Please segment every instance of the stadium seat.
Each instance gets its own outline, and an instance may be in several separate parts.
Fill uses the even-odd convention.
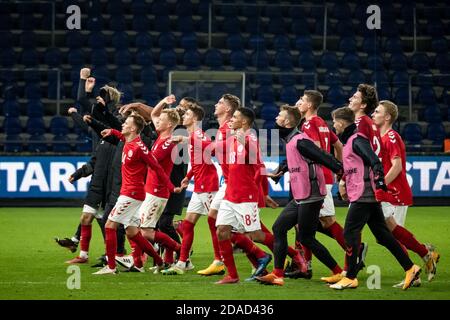
[[[278,107],[274,104],[270,103],[266,103],[262,105],[260,115],[261,119],[268,121],[274,121],[275,119],[278,115],[279,111]]]
[[[422,87],[419,91],[416,98],[416,102],[420,103],[424,105],[431,105],[436,103],[436,95],[433,88],[431,87]]]
[[[302,35],[304,36],[300,36],[296,37],[295,42],[295,48],[301,52],[302,53],[312,53],[312,40],[310,36],[308,35]]]
[[[3,67],[5,67],[9,68],[14,65],[18,63],[17,61],[16,63],[16,54],[13,48],[2,48],[2,50],[0,50],[0,62]]]
[[[177,65],[177,57],[175,51],[172,49],[167,49],[165,50],[161,50],[159,58],[159,64],[160,64],[167,68],[171,68]]]
[[[409,90],[407,86],[403,86],[396,89],[396,90],[394,94],[394,101],[399,105],[408,105],[409,103]]]
[[[230,36],[229,34],[226,40],[226,44],[227,48],[233,51],[234,50],[240,50],[244,48],[244,41],[241,35],[239,34],[231,34]]]
[[[165,15],[159,16],[158,14],[155,18],[154,23],[154,27],[155,31],[162,33],[170,33],[171,29],[170,20],[169,16]]]
[[[349,36],[342,38],[339,43],[339,50],[344,52],[345,53],[355,53],[357,49],[356,46],[356,42],[354,38],[355,37]]]
[[[4,120],[3,124],[4,132],[8,135],[16,135],[21,133],[22,132],[22,128],[18,117],[6,117]]]
[[[88,30],[89,30],[92,32],[98,32],[103,30],[104,28],[104,23],[103,19],[101,15],[96,15],[88,18],[86,25]]]
[[[136,0],[131,2],[131,13],[134,15],[146,15],[150,13],[150,8],[148,4],[147,4],[145,0]]]
[[[217,69],[215,70],[222,68],[223,64],[223,58],[221,53],[218,49],[210,48],[212,49],[208,49],[205,53],[204,64],[207,66],[212,69]]]
[[[48,148],[47,141],[44,135],[40,134],[34,134],[29,137],[28,142],[28,151],[30,152],[34,152],[38,153],[43,152],[47,152]]]
[[[147,66],[143,68],[140,74],[140,81],[144,83],[144,84],[149,83],[156,83],[158,82],[157,73],[153,66]]]
[[[53,152],[58,152],[63,153],[70,152],[71,150],[71,146],[70,144],[71,142],[67,135],[55,135],[52,140],[52,148]],[[79,144],[77,143],[75,148],[77,152],[90,152],[92,149],[92,142],[87,136],[83,135],[82,136],[78,136],[79,141],[83,143]],[[81,140],[80,137],[84,137]]]
[[[121,96],[121,100],[120,100],[122,104],[126,104],[132,102],[132,101],[134,98],[134,90],[131,84],[125,83],[119,83],[117,87],[118,90],[122,93]]]
[[[14,153],[23,151],[23,141],[19,134],[8,134],[6,137],[4,148],[4,151],[7,152],[14,152]]]
[[[46,130],[44,121],[42,117],[29,117],[26,124],[27,132],[28,133],[32,135],[37,134],[44,134]]]
[[[401,38],[387,38],[385,42],[384,43],[384,49],[388,52],[392,54],[399,53],[403,53],[402,43],[400,39]]]
[[[387,84],[380,84],[382,85],[377,85],[377,89],[378,99],[381,100],[391,100],[391,92]]]
[[[68,63],[72,66],[81,66],[85,65],[85,54],[83,50],[81,49],[71,49],[67,54],[67,59]]]
[[[371,74],[371,81],[372,83],[376,83],[378,85],[387,85],[389,82],[389,80],[384,70],[377,70]]]
[[[342,21],[338,21],[335,26],[336,28],[336,33],[341,37],[353,37],[355,33],[354,30],[354,26],[351,20],[344,20]]]
[[[115,16],[115,17],[109,20],[109,26],[110,30],[117,32],[127,31],[126,30],[127,28],[125,20],[122,16]]]
[[[187,51],[186,51],[183,56],[183,64],[189,69],[197,69],[200,67],[201,63],[201,56],[198,50],[194,49],[193,51],[192,49]]]
[[[403,130],[402,136],[404,137],[406,143],[409,144],[421,144],[422,140],[422,134],[420,125],[416,123],[410,123],[406,124]]]
[[[139,49],[150,49],[152,46],[152,39],[151,35],[147,32],[140,32],[136,35],[135,40],[135,47]]]
[[[27,116],[31,118],[36,117],[42,117],[44,114],[44,108],[42,103],[40,99],[31,99],[33,100],[29,100],[26,105],[26,110]]]
[[[184,15],[180,17],[178,17],[177,21],[177,25],[176,27],[178,32],[185,32],[190,33],[195,31],[194,23],[191,16],[188,16]]]
[[[175,14],[179,16],[185,15],[188,16],[192,16],[193,14],[193,6],[189,0],[179,0],[181,1],[177,1],[177,4],[175,10]]]
[[[260,34],[255,34],[251,35],[248,41],[248,48],[254,50],[264,50],[266,47],[265,41],[264,37]]]
[[[283,87],[281,90],[280,95],[280,99],[281,101],[289,104],[290,105],[295,105],[299,97],[299,94],[294,86],[290,86],[286,87]]]
[[[229,17],[224,20],[222,26],[222,31],[229,34],[238,34],[241,32],[241,28],[239,19],[235,16],[233,17]]]
[[[103,33],[99,31],[95,31],[97,32],[91,32],[91,33],[88,38],[88,44],[90,48],[95,49],[100,49],[105,47],[106,45],[106,41],[105,37]]]
[[[69,127],[67,118],[62,116],[56,116],[51,119],[50,124],[50,132],[55,135],[67,135],[69,132]]]
[[[267,28],[267,32],[276,35],[281,35],[285,33],[286,26],[283,18],[279,17],[280,18],[272,18],[269,22]]]
[[[383,70],[384,68],[384,64],[382,56],[378,54],[372,54],[368,56],[366,63],[367,68],[373,70]]]
[[[441,112],[441,110],[438,105],[428,105],[424,110],[424,118],[426,122],[433,123],[438,123],[442,122],[443,118]]]
[[[341,85],[342,85],[342,78],[341,74],[337,71],[334,71],[328,70],[325,75],[324,84],[328,86]]]
[[[65,37],[66,39],[66,46],[69,47],[70,50],[69,51],[73,49],[78,49],[84,46],[84,38],[82,34],[80,32],[76,31],[70,31],[68,32],[67,32]]]
[[[327,92],[326,97],[326,102],[332,104],[334,108],[340,107],[344,105],[347,101],[347,97],[345,92],[342,90],[341,86],[337,85],[338,86],[331,86]]]
[[[283,49],[279,50],[278,50],[275,56],[275,66],[279,68],[283,71],[292,71],[293,67],[293,62],[292,57],[289,51]]]
[[[25,85],[24,94],[25,92],[25,97],[28,99],[40,99],[42,95],[41,93],[41,89],[39,85],[33,83],[29,83]]]
[[[316,64],[314,56],[312,52],[304,52],[306,53],[301,53],[299,56],[298,64],[300,68],[302,68],[304,72],[315,72],[316,68]]]
[[[255,74],[253,82],[256,84],[261,85],[268,85],[272,86],[273,82],[273,77],[271,71],[270,73],[270,69],[265,69],[267,70],[262,70],[259,72]]]
[[[230,64],[234,69],[239,70],[244,70],[247,66],[247,56],[244,50],[233,50],[230,54]]]
[[[133,73],[130,67],[126,66],[121,66],[116,69],[115,74],[116,81],[120,83],[132,83],[133,81]]]
[[[279,81],[280,85],[285,86],[291,86],[297,84],[295,74],[280,74],[279,77]]]
[[[280,35],[276,35],[273,40],[273,48],[276,50],[290,50],[290,43],[289,39],[286,35],[282,34],[278,34]]]
[[[269,67],[269,57],[266,51],[264,50],[256,50],[252,53],[251,58],[251,60],[252,66],[257,68],[260,69],[264,69]]]
[[[164,32],[162,33],[161,33],[158,39],[158,43],[159,47],[163,50],[167,50],[172,49],[174,48],[176,44],[176,40],[174,35],[170,32]]]
[[[62,56],[61,51],[57,48],[48,48],[45,54],[44,59],[45,64],[52,68],[58,68],[62,62]]]
[[[423,72],[429,70],[430,65],[429,60],[429,59],[426,53],[425,53],[418,52],[414,53],[411,59],[411,63],[413,68],[419,72]]]
[[[366,83],[366,75],[360,70],[354,70],[349,73],[346,83],[347,83],[352,86],[356,86],[361,83]]]
[[[20,38],[19,42],[20,46],[21,47],[25,49],[34,49],[36,46],[36,35],[34,32],[30,31],[25,31],[20,34]]]
[[[151,8],[151,12],[156,16],[167,16],[169,13],[169,8],[167,2],[164,0],[156,0],[158,1],[154,1]]]
[[[441,145],[443,142],[446,136],[445,129],[442,123],[430,123],[427,128],[427,136],[426,134],[427,139],[432,140],[433,144],[436,145]]]
[[[447,53],[448,51],[448,42],[445,37],[440,37],[442,38],[433,39],[432,42],[432,50],[437,53]]]
[[[440,53],[436,55],[434,61],[434,66],[435,68],[440,70],[442,73],[446,73],[450,72],[450,60],[447,53]]]
[[[151,29],[150,26],[150,21],[146,15],[139,14],[139,15],[134,16],[132,20],[132,29],[137,32],[146,32]]]
[[[195,33],[193,32],[189,32],[187,33],[183,33],[180,39],[180,45],[183,49],[188,50],[193,50],[197,49],[197,37]]]
[[[39,53],[34,49],[30,49],[24,49],[21,56],[21,64],[25,65],[25,67],[37,67],[35,66],[39,65]]]
[[[392,84],[395,86],[404,86],[408,85],[409,81],[409,76],[408,72],[404,71],[397,71],[393,73],[392,80]]]
[[[118,51],[117,51],[114,56],[114,63],[119,66],[127,66],[131,65],[131,61],[132,61],[131,55],[128,49],[122,49]]]
[[[329,70],[330,71],[334,71],[338,69],[339,67],[338,59],[337,58],[336,53],[331,51],[326,51],[328,52],[324,52],[321,58],[320,66]]]
[[[18,102],[15,100],[5,100],[3,104],[3,113],[5,117],[17,117],[20,115],[20,111]]]
[[[129,46],[130,41],[129,38],[128,33],[124,31],[118,31],[113,34],[111,39],[113,47],[117,50],[127,49]]]
[[[268,85],[263,85],[258,88],[257,89],[256,99],[264,104],[265,103],[273,103],[275,100],[275,94],[274,94],[272,86]]]
[[[105,49],[93,49],[91,52],[91,63],[96,66],[104,66],[108,64],[108,57],[107,53]]]

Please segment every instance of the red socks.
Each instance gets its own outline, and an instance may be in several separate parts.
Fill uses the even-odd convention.
[[[214,252],[214,259],[220,261],[222,260],[222,258],[220,254],[219,241],[217,237],[217,229],[215,225],[216,221],[217,220],[213,218],[208,216],[208,219],[207,219],[211,235]]]
[[[274,241],[274,237],[272,233],[268,232],[264,232],[265,234],[265,238],[263,242],[264,245],[267,246],[273,253]]]
[[[255,245],[252,240],[251,240],[246,236],[244,234],[238,233],[232,233],[231,240],[234,243],[245,252],[248,253],[252,254],[257,259],[265,257],[265,252]]]
[[[159,231],[155,231],[154,242],[156,242],[160,244],[166,248],[170,250],[178,252],[181,248],[181,245],[177,242],[164,233]]]
[[[397,225],[395,229],[392,232],[392,233],[396,239],[408,249],[416,253],[421,257],[424,257],[428,252],[427,248],[416,240],[413,234],[403,227],[399,225]]]
[[[115,255],[117,250],[117,242],[116,229],[109,228],[105,228],[105,236],[106,250],[106,254],[108,258],[108,265],[110,269],[115,269],[116,267]]]
[[[150,256],[154,258],[156,265],[161,265],[163,262],[161,258],[148,240],[144,238],[140,232],[138,232],[134,237],[130,238],[130,240],[135,242],[142,250]]]
[[[230,240],[225,240],[219,241],[219,243],[220,253],[223,258],[223,261],[227,269],[228,273],[231,278],[238,278],[238,275],[234,259],[233,254],[232,244]]]
[[[339,244],[344,250],[345,251],[346,249],[344,237],[344,232],[342,227],[338,222],[334,222],[327,230],[331,235]]]
[[[273,274],[274,274],[278,277],[284,278],[284,270],[282,269],[274,268],[273,270]]]
[[[132,249],[132,254],[134,262],[134,265],[139,268],[140,268],[143,266],[142,255],[142,251],[140,247],[134,240],[130,239],[128,239],[130,243],[130,245]]]
[[[194,237],[194,229],[195,225],[189,221],[185,220],[183,222],[183,237],[182,241],[181,250],[179,261],[186,262],[189,257],[189,253],[192,246],[193,241]]]
[[[88,252],[89,250],[89,246],[91,238],[92,232],[92,225],[81,225],[81,230],[80,245],[80,249],[83,251]]]

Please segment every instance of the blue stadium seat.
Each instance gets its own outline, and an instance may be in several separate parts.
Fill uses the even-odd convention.
[[[132,28],[134,31],[141,32],[146,32],[151,29],[150,26],[150,21],[147,17],[146,15],[137,15],[133,17],[132,22]]]
[[[362,47],[363,51],[369,54],[373,54],[376,53],[381,52],[379,45],[379,41],[377,38],[373,37],[365,37],[363,41],[363,43]],[[365,21],[364,24],[364,28],[367,29],[365,26]]]
[[[421,72],[428,71],[430,66],[429,58],[428,57],[426,53],[423,53],[417,52],[415,53],[414,53],[411,59],[411,63],[413,68],[419,72]]]
[[[238,70],[242,70],[246,68],[247,66],[247,56],[244,50],[233,50],[230,54],[230,64],[234,69]]]
[[[409,90],[407,86],[403,86],[396,89],[396,90],[394,94],[394,101],[399,105],[408,105],[409,103]]]
[[[349,73],[346,83],[347,83],[352,86],[357,86],[357,85],[362,83],[366,83],[366,75],[360,70],[354,70]]]
[[[233,51],[234,50],[239,50],[244,48],[244,41],[241,35],[239,34],[231,34],[227,36],[226,42],[227,48]]]
[[[352,71],[360,71],[361,67],[361,64],[359,56],[355,53],[353,53],[349,52],[345,54],[342,59],[342,67],[348,69],[349,69]]]
[[[256,50],[252,53],[251,57],[251,61],[252,65],[253,66],[259,69],[264,69],[268,67],[269,67],[269,57],[266,51],[264,50]]]
[[[310,36],[297,36],[295,40],[295,48],[301,52],[302,53],[312,53],[312,40]]]
[[[5,100],[3,104],[3,113],[5,117],[17,117],[20,115],[20,111],[18,102],[15,100]]]
[[[34,117],[42,117],[44,114],[44,108],[42,103],[40,99],[31,99],[33,100],[29,100],[26,105],[26,110],[27,116],[31,118]]]
[[[69,133],[69,126],[67,118],[62,116],[56,116],[51,119],[50,124],[50,132],[55,135],[65,135]]]
[[[159,64],[163,65],[165,67],[170,68],[174,67],[177,63],[177,57],[175,51],[172,49],[168,49],[164,50],[161,50],[159,58]]]
[[[6,137],[6,139],[4,147],[4,151],[7,152],[22,152],[23,150],[23,141],[19,134],[8,134]]]
[[[434,145],[441,145],[443,142],[446,136],[445,129],[442,123],[430,123],[427,128],[427,133],[426,138],[432,140],[432,141]]]
[[[323,68],[325,68],[329,70],[330,71],[334,71],[338,69],[339,67],[339,63],[335,52],[329,51],[322,53],[322,55],[320,65]]]
[[[408,85],[409,79],[409,75],[407,71],[396,71],[393,73],[392,80],[392,84],[395,86],[404,86]]]
[[[380,84],[382,85],[377,85],[377,89],[378,99],[381,100],[391,100],[391,92],[387,84]]]
[[[290,41],[288,37],[284,34],[278,34],[280,35],[276,35],[273,39],[273,48],[276,50],[290,50]]]
[[[153,106],[157,104],[160,100],[161,98],[159,92],[158,85],[149,83],[144,85],[142,88],[142,97],[140,97],[146,101],[148,105]]]
[[[171,31],[171,24],[169,16],[164,15],[162,16],[156,16],[154,22],[154,30],[158,32],[165,33],[167,33]]]
[[[76,31],[68,31],[65,36],[66,38],[66,46],[69,47],[70,50],[69,51],[73,49],[78,49],[84,46],[84,38],[82,34],[80,32]]]
[[[48,148],[47,141],[44,135],[40,134],[34,134],[29,137],[28,144],[28,151],[30,152],[34,152],[38,153],[43,152],[47,152]]]
[[[305,19],[294,19],[291,25],[291,32],[297,36],[310,36],[310,28],[307,20]]]
[[[141,66],[148,66],[153,64],[153,62],[152,51],[150,50],[140,49],[142,50],[138,50],[136,54],[136,63]]]
[[[36,35],[34,32],[30,31],[24,31],[20,36],[20,38],[19,43],[22,48],[26,49],[35,48],[36,46]]]
[[[450,60],[447,53],[440,53],[436,55],[434,61],[434,66],[435,68],[440,70],[442,73],[446,73],[450,72]]]
[[[390,59],[389,60],[389,65],[392,70],[399,71],[406,71],[407,68],[408,70],[408,61],[406,57],[403,53],[395,53],[393,54],[392,54]]]
[[[266,47],[265,41],[264,37],[260,34],[254,34],[252,35],[251,35],[248,41],[248,48],[252,49],[253,50],[264,50]]]
[[[183,64],[189,69],[197,69],[200,67],[201,63],[201,56],[198,50],[194,49],[195,50],[188,50],[184,53],[183,58]]]
[[[25,65],[25,67],[36,67],[39,63],[39,53],[34,49],[24,49],[21,56],[21,64]]]
[[[340,73],[336,70],[336,71],[331,70],[327,70],[327,71],[325,74],[324,84],[330,86],[338,85],[342,85],[342,77]]]
[[[39,85],[32,83],[28,83],[30,84],[26,84],[25,87],[24,91],[25,93],[25,97],[28,99],[40,99],[42,95],[41,93],[41,89]]]
[[[126,49],[129,47],[129,37],[127,32],[123,31],[119,31],[114,33],[111,40],[112,42],[113,47],[117,50]]]
[[[3,67],[10,67],[18,63],[17,61],[16,63],[16,54],[13,48],[7,48],[0,50],[0,62]]]
[[[241,32],[241,28],[239,19],[235,16],[233,17],[229,17],[224,20],[221,26],[222,31],[229,34],[238,34]]]
[[[424,120],[430,123],[438,123],[442,122],[443,118],[441,112],[441,110],[438,105],[428,105],[424,110]]]
[[[334,4],[334,5],[331,10],[331,16],[339,20],[346,20],[350,18],[351,16],[351,10],[350,6],[346,3],[341,3],[337,4]]]
[[[96,66],[103,66],[107,64],[108,64],[108,57],[107,53],[105,49],[95,49],[91,51],[91,63]]]
[[[61,51],[57,48],[48,48],[45,54],[44,59],[45,64],[46,64],[50,67],[55,68],[59,67],[62,62],[62,56]]]
[[[104,23],[103,19],[101,15],[96,15],[88,18],[86,25],[88,30],[92,31],[90,32],[95,32],[102,31],[104,28]]]
[[[210,68],[213,69],[219,69],[223,67],[223,58],[221,53],[218,49],[210,48],[212,49],[208,49],[205,53],[204,64]]]
[[[416,123],[409,123],[407,124],[406,124],[403,130],[402,135],[404,137],[406,144],[421,144],[422,140],[422,134],[420,125]]]
[[[195,33],[193,32],[186,32],[188,33],[183,33],[180,39],[180,45],[183,49],[188,50],[193,50],[197,49],[197,37]]]
[[[317,84],[315,81],[316,81],[316,77],[315,79],[316,74],[313,72],[309,73],[308,71],[309,74],[303,74],[301,77],[301,83],[305,86],[305,90],[311,89],[315,89]]]
[[[353,36],[348,36],[342,38],[339,43],[339,50],[344,52],[345,53],[355,53],[357,49],[356,46],[356,42]]]
[[[265,69],[267,70],[260,70],[260,72],[256,73],[252,82],[253,82],[258,85],[272,85],[273,83],[273,77],[271,72],[270,69]],[[251,77],[250,80],[252,79]]]
[[[131,13],[134,15],[146,15],[150,13],[150,6],[147,2],[146,4],[146,0],[136,0],[131,2]]]
[[[354,31],[354,26],[351,20],[344,20],[342,21],[338,21],[336,24],[336,34],[337,32],[338,36],[345,37],[350,37],[354,36],[355,32]]]
[[[287,103],[294,106],[299,97],[299,94],[294,86],[289,86],[287,87],[282,87],[280,94],[280,100]]]
[[[152,39],[151,35],[147,32],[140,32],[136,35],[135,42],[135,46],[139,49],[150,49],[152,46]]]
[[[116,32],[120,32],[125,31],[127,30],[127,26],[125,20],[122,16],[115,16],[115,17],[109,20],[109,29]]]
[[[71,142],[69,138],[65,135],[55,135],[52,140],[52,148],[53,152],[58,152],[63,153],[70,152],[71,150]],[[76,144],[76,151],[79,152],[88,152],[92,150],[92,141],[87,139],[87,137],[83,135],[83,140],[79,140],[85,142],[82,144]]]
[[[121,1],[109,1],[106,7],[107,9],[107,11],[110,15],[115,16],[123,14],[125,9]]]
[[[281,18],[283,15],[282,11],[282,7],[276,6],[264,6],[263,8],[264,14],[266,17],[273,18]]]
[[[301,53],[299,56],[298,64],[300,68],[302,68],[304,72],[314,72],[316,68],[316,64],[314,56],[312,52],[303,52],[305,53]]]
[[[387,38],[385,42],[384,43],[384,49],[388,52],[392,54],[397,53],[403,53],[402,43],[400,38]]]
[[[272,86],[267,85],[263,85],[258,88],[257,87],[256,99],[264,104],[265,103],[273,103],[275,100],[275,94],[274,94]]]
[[[176,44],[176,40],[174,35],[170,32],[165,32],[161,33],[158,39],[158,44],[159,46],[162,50],[171,49],[175,48]]]
[[[442,23],[440,19],[438,20],[434,20],[428,21],[427,26],[427,34],[431,36],[432,37],[440,37],[445,36],[445,31],[444,33],[445,28],[443,23]]]
[[[37,134],[44,134],[46,130],[44,121],[42,117],[32,117],[28,118],[26,126],[27,130],[27,134],[28,133],[32,135]]]
[[[119,66],[127,66],[131,65],[132,61],[131,55],[128,49],[123,49],[116,52],[114,58],[114,63]]]
[[[106,41],[105,37],[103,33],[99,31],[95,31],[97,32],[91,32],[91,33],[88,38],[88,44],[90,48],[95,49],[104,48],[106,45]]]
[[[0,48],[4,49],[5,48],[10,48],[14,46],[14,41],[13,34],[9,31],[0,31]]]
[[[277,52],[275,56],[275,66],[281,69],[281,71],[291,71],[293,68],[293,60],[291,55],[289,51],[283,49],[278,51]]]
[[[132,83],[133,81],[133,73],[130,67],[126,66],[120,66],[116,69],[115,73],[115,77],[117,82],[122,83]]]
[[[163,15],[167,16],[169,13],[169,8],[167,2],[164,0],[156,0],[158,1],[154,1],[152,6],[151,8],[151,12],[156,16],[163,16]]]
[[[432,73],[418,73],[415,78],[415,86],[416,85],[420,87],[429,86],[433,86],[434,83],[433,78],[434,78]],[[412,80],[414,81],[414,78]],[[414,84],[414,83],[413,81],[413,86]],[[437,80],[437,77],[436,78]]]
[[[278,35],[285,34],[286,24],[285,26],[284,19],[280,17],[281,18],[272,18],[269,22],[267,29],[267,32],[273,34]]]
[[[4,132],[8,135],[20,134],[22,132],[22,128],[18,117],[6,117],[4,120],[3,124]]]
[[[372,83],[376,83],[378,85],[387,85],[389,82],[389,80],[384,70],[377,70],[371,74],[371,78],[370,78]]]
[[[366,63],[367,68],[373,70],[383,70],[384,68],[384,64],[382,56],[379,54],[373,54],[368,56]]]
[[[285,86],[291,86],[296,84],[297,83],[296,78],[294,74],[280,74],[279,77],[279,81],[280,85]]]
[[[85,54],[83,50],[81,49],[71,49],[67,54],[67,59],[68,63],[72,66],[81,66],[85,64]]]
[[[275,119],[278,115],[279,111],[278,107],[274,104],[269,102],[270,103],[264,103],[261,108],[260,115],[261,119],[265,120],[274,121]]]
[[[193,6],[189,0],[181,0],[183,1],[178,1],[175,10],[175,14],[179,16],[185,15],[188,16],[192,16],[193,14]]]
[[[436,95],[432,87],[422,87],[419,91],[416,98],[416,102],[426,105],[430,105],[436,103]]]
[[[342,89],[340,85],[336,85],[338,86],[331,86],[327,92],[326,97],[326,102],[332,104],[334,108],[340,107],[344,105],[344,104],[348,102],[346,94]]]
[[[437,38],[432,40],[432,50],[437,53],[444,53],[448,52],[448,42],[445,37],[440,37],[442,38]]]
[[[153,66],[146,66],[141,70],[140,77],[140,81],[144,83],[156,83],[158,82],[157,73]]]
[[[245,21],[244,30],[246,33],[255,34],[264,34],[265,32],[265,27],[264,23],[260,18],[248,17],[246,23]]]
[[[188,33],[196,31],[195,30],[194,23],[191,16],[184,16],[186,15],[179,17],[177,20],[177,31],[182,32],[188,32]]]

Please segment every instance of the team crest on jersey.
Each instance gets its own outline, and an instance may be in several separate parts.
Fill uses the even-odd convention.
[[[131,158],[133,156],[133,152],[134,151],[130,150],[128,152],[128,158]]]

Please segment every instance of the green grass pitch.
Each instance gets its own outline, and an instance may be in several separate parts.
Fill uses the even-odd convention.
[[[366,265],[377,265],[381,271],[381,289],[369,289],[366,282],[370,276],[365,268],[358,276],[360,286],[356,290],[334,291],[320,281],[320,277],[329,275],[329,271],[313,257],[313,276],[311,280],[297,279],[287,279],[283,287],[266,286],[256,283],[248,283],[243,281],[252,272],[244,254],[236,254],[235,257],[241,279],[240,284],[220,286],[214,284],[221,276],[205,277],[197,275],[196,271],[208,266],[213,257],[210,237],[205,218],[200,219],[195,231],[192,260],[196,268],[185,275],[170,276],[156,275],[148,272],[144,274],[128,273],[120,273],[116,275],[98,276],[92,275],[95,269],[90,267],[103,252],[104,248],[98,226],[94,224],[89,264],[80,266],[81,276],[81,289],[67,289],[68,265],[63,262],[75,256],[67,250],[59,247],[53,240],[54,236],[64,237],[72,235],[79,221],[80,208],[0,208],[0,299],[134,299],[178,300],[189,299],[228,300],[253,299],[257,300],[338,299],[450,299],[450,264],[449,260],[450,236],[450,212],[448,207],[412,207],[408,212],[406,227],[414,233],[420,242],[433,243],[441,254],[437,275],[430,284],[422,274],[422,286],[404,291],[391,286],[403,279],[404,273],[400,266],[384,247],[377,245],[367,226],[364,230],[363,240],[369,243],[369,248]],[[335,241],[319,233],[318,238],[330,251],[339,263],[343,263],[344,255],[342,250]],[[260,215],[267,226],[271,225],[281,210],[264,209]],[[347,208],[337,208],[337,219],[343,225]],[[416,254],[409,252],[413,261],[422,266],[422,261]],[[292,244],[293,231],[289,235]],[[151,260],[146,266],[151,266]]]

